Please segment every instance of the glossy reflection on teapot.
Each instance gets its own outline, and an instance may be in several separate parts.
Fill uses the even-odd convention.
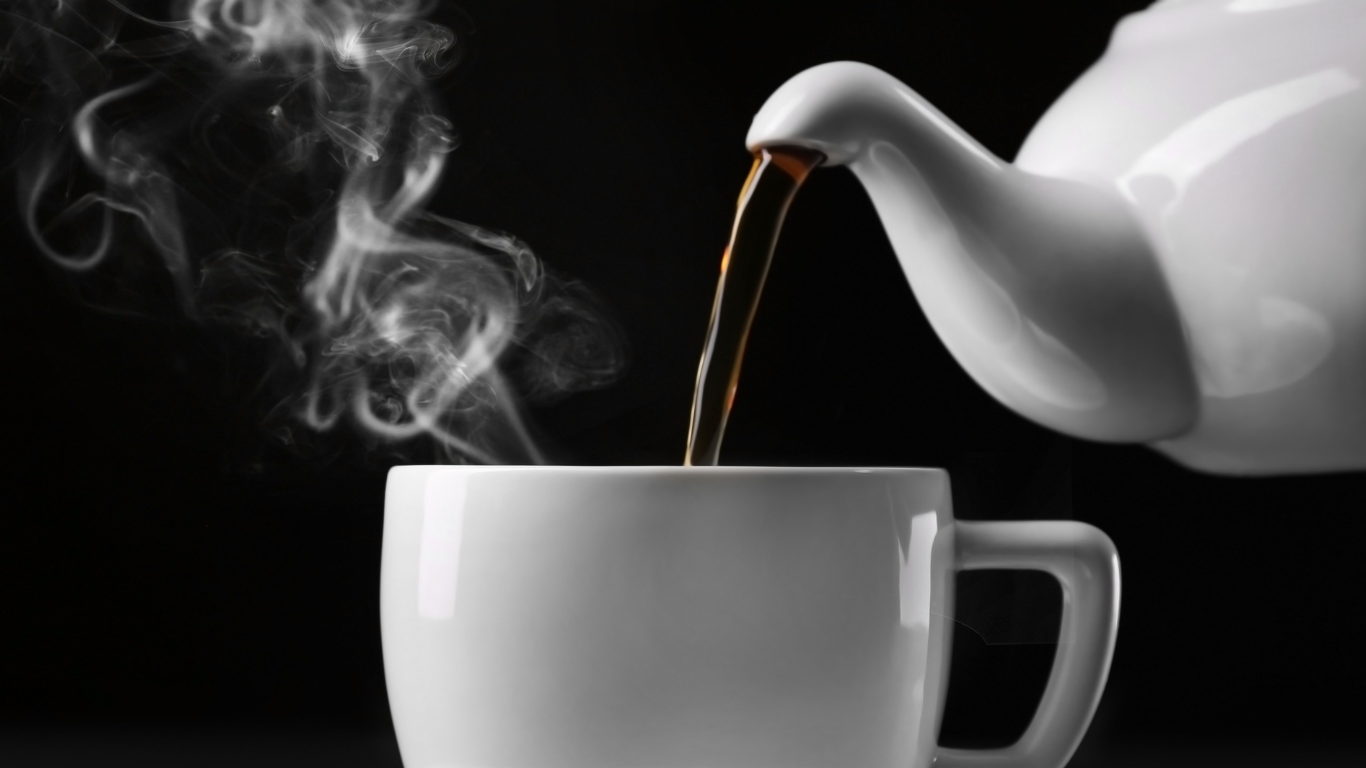
[[[1056,430],[1094,440],[1147,442],[1188,467],[1213,472],[1259,474],[1366,469],[1366,102],[1361,85],[1366,76],[1366,3],[1349,0],[1166,0],[1119,23],[1106,53],[1038,122],[1013,165],[996,158],[903,83],[878,69],[851,62],[828,63],[799,74],[775,92],[755,117],[746,143],[752,148],[792,146],[818,150],[830,165],[848,165],[868,191],[918,300],[942,341],[979,384],[1014,411]]]

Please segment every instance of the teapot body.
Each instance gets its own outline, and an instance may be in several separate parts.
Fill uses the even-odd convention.
[[[995,157],[905,84],[881,70],[853,62],[831,62],[798,74],[773,93],[755,117],[745,143],[751,148],[797,146],[821,151],[827,165],[846,165],[866,188],[918,301],[945,346],[979,385],[1020,415],[1066,434],[1095,440],[1148,443],[1189,468],[1225,474],[1282,474],[1366,469],[1366,88],[1366,3],[1361,0],[1164,0],[1118,24],[1105,55],[1051,107],[1028,138],[1013,165]]]
[[[1366,468],[1366,88],[1366,4],[1355,0],[1166,0],[1119,23],[1106,53],[1042,118],[1020,151],[1015,165],[1025,172],[1084,183],[1116,192],[1127,201],[1151,243],[1179,311],[1199,392],[1198,415],[1190,430],[1153,445],[1186,466],[1213,472],[1249,474],[1331,471]]]

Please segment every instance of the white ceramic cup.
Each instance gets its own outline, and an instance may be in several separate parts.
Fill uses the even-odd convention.
[[[1102,531],[1079,522],[954,522],[947,473],[932,469],[589,467],[407,467],[394,468],[388,478],[381,573],[381,621],[385,670],[393,719],[405,768],[916,768],[956,766],[1060,767],[1070,757],[1091,719],[1108,673],[1118,618],[1119,570],[1114,546]],[[936,745],[949,667],[955,570],[985,568],[1039,569],[1061,581],[1064,600],[1057,657],[1035,719],[1017,744],[1001,750],[951,750]]]

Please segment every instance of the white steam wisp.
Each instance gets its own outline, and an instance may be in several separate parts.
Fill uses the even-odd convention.
[[[346,420],[383,441],[433,437],[452,461],[543,461],[523,424],[514,392],[536,397],[601,385],[616,377],[622,362],[617,336],[574,285],[553,279],[523,242],[426,212],[456,139],[428,85],[458,60],[462,41],[448,28],[425,20],[430,9],[416,0],[190,0],[145,16],[114,0],[27,0],[0,12],[9,40],[0,58],[24,118],[19,192],[23,218],[37,247],[50,261],[89,282],[103,305],[123,310],[135,286],[154,281],[138,263],[160,263],[181,315],[278,340],[288,367],[305,384],[291,411],[311,427],[324,431]]]

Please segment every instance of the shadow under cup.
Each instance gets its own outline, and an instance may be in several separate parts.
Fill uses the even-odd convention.
[[[381,619],[386,679],[396,732],[406,768],[644,768],[852,766],[912,768],[955,759],[936,746],[951,635],[953,571],[964,566],[959,542],[965,526],[1074,525],[1105,536],[1081,523],[954,523],[947,474],[933,469],[442,467],[395,467],[388,479],[381,574]],[[1078,673],[1099,679],[1069,686],[1062,651],[1048,688],[1094,689],[1082,721],[1089,721],[1108,666],[1113,620],[1101,666]],[[1064,609],[1063,633],[1076,628]],[[1049,692],[1035,721],[1046,719]]]

